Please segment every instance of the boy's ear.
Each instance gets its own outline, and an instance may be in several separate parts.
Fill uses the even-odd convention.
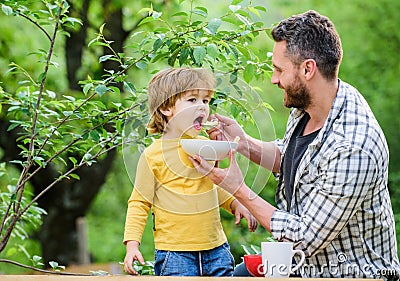
[[[172,116],[172,112],[171,108],[160,108],[160,112],[165,116],[168,117]]]

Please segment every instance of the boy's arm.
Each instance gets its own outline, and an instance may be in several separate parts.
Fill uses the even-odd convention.
[[[232,213],[235,215],[236,219],[235,224],[237,225],[239,224],[241,219],[244,218],[246,219],[248,223],[248,227],[249,231],[253,232],[256,230],[258,223],[255,217],[250,213],[248,209],[241,204],[236,198],[235,200],[233,200],[231,204],[231,208],[233,211]]]
[[[233,195],[226,191],[222,188],[216,185],[215,184],[215,188],[217,188],[218,199],[218,203],[220,207],[233,214],[232,203],[235,199],[235,198]]]
[[[142,236],[147,219],[150,208],[151,208],[154,194],[154,176],[147,162],[145,154],[142,154],[138,163],[134,189],[128,201],[128,207],[126,217],[124,237],[123,243],[132,240],[141,241]]]
[[[257,227],[258,223],[254,216],[233,196],[228,192],[218,186],[216,186],[218,194],[218,198],[220,207],[221,207],[234,215],[235,215],[236,219],[235,224],[239,224],[241,219],[244,218],[246,219],[248,223],[248,227],[249,231],[254,232]]]

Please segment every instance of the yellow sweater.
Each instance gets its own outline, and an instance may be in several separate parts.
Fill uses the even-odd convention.
[[[131,240],[141,241],[142,236],[150,208],[152,208],[154,224],[154,240],[156,249],[176,251],[196,251],[212,249],[221,245],[227,241],[220,220],[219,206],[231,212],[230,205],[235,198],[221,188],[214,185],[209,178],[198,173],[179,144],[179,138],[169,140],[157,140],[144,151],[139,160],[133,192],[129,200],[125,227],[124,242]]]

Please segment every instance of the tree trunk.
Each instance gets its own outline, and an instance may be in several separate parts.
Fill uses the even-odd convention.
[[[69,34],[71,35],[66,37],[65,55],[66,59],[67,76],[69,87],[69,89],[79,91],[81,90],[80,86],[78,83],[80,79],[77,76],[77,71],[81,68],[82,64],[82,59],[83,51],[86,46],[87,29],[89,25],[88,18],[88,12],[90,0],[83,0],[82,7],[81,11],[77,11],[74,7],[72,3],[70,3],[70,8],[71,14],[76,14],[82,21],[82,26],[76,31],[70,31]]]

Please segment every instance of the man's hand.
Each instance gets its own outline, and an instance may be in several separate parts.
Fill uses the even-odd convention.
[[[210,118],[219,120],[218,121],[218,125],[214,127],[207,131],[210,137],[210,139],[218,140],[222,140],[233,141],[237,136],[244,140],[246,135],[242,128],[241,127],[237,122],[236,120],[217,114],[213,115],[211,115]]]
[[[235,157],[235,152],[232,150],[229,152],[230,166],[224,169],[212,166],[212,165],[199,155],[195,155],[189,158],[198,172],[209,177],[213,182],[227,191],[233,195],[243,185],[245,185],[243,176]]]

